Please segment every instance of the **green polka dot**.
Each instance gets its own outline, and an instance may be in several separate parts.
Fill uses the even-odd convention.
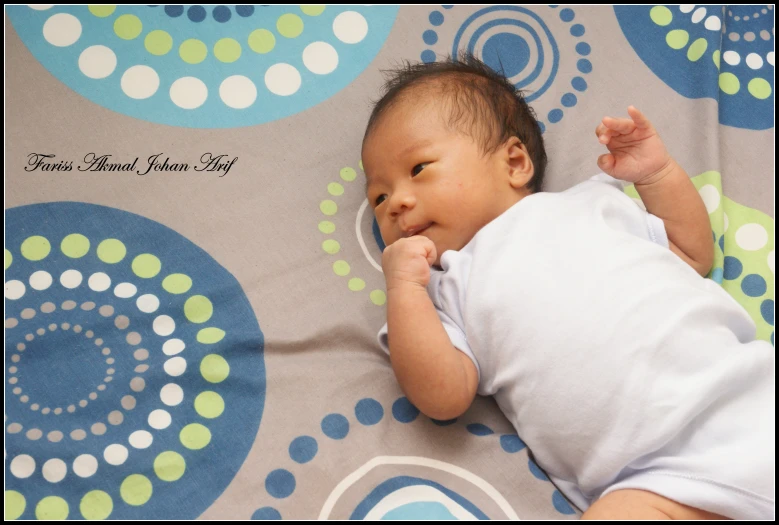
[[[761,78],[753,78],[748,84],[748,90],[754,97],[762,100],[767,98],[771,95],[772,91],[770,84],[765,79]]]
[[[687,57],[690,61],[695,62],[701,58],[705,52],[707,48],[707,40],[704,38],[699,38],[692,43],[687,51]]]
[[[343,194],[344,193],[344,189],[342,185],[338,183],[330,183],[327,188],[329,193],[334,196],[339,196]]]
[[[370,298],[373,303],[378,306],[384,305],[386,302],[386,292],[377,289],[370,292]]]
[[[309,16],[317,16],[323,13],[325,9],[325,5],[301,5],[300,7],[303,13]]]
[[[67,236],[62,240],[60,248],[65,255],[71,258],[78,258],[82,257],[88,253],[90,246],[88,238],[83,235],[74,233]]]
[[[275,47],[275,37],[272,32],[271,32],[266,29],[257,29],[250,34],[248,39],[249,47],[255,52],[264,54],[269,52]]]
[[[218,393],[211,391],[206,391],[199,394],[196,398],[194,403],[196,412],[203,417],[210,419],[220,416],[224,410],[224,402],[222,398]]]
[[[666,41],[669,46],[674,49],[682,49],[687,43],[689,39],[689,35],[687,31],[679,29],[680,30],[673,30],[668,33],[666,37]]]
[[[156,256],[146,253],[136,256],[132,262],[132,271],[138,276],[144,278],[151,278],[157,275],[161,269],[161,261]]]
[[[654,23],[660,26],[667,26],[672,20],[673,16],[671,11],[667,7],[663,6],[654,6],[650,11],[650,17]]]
[[[342,179],[348,182],[354,181],[356,177],[356,172],[354,169],[349,167],[345,167],[340,170],[340,175]]]
[[[186,426],[181,430],[179,438],[183,446],[191,450],[200,450],[209,444],[211,439],[211,431],[206,427],[197,423],[193,423]]]
[[[320,210],[326,215],[331,216],[337,213],[337,205],[334,201],[330,200],[323,200],[320,204]]]
[[[719,74],[719,86],[721,90],[727,94],[731,95],[737,93],[740,88],[740,83],[738,79],[734,74],[727,72]]]
[[[720,67],[720,52],[719,50],[715,50],[712,55],[712,58],[714,63],[718,70]]]
[[[347,276],[350,272],[350,267],[347,262],[343,260],[338,260],[333,265],[333,269],[336,274],[340,276]]]
[[[184,312],[187,319],[194,323],[203,323],[209,320],[213,313],[213,306],[211,302],[207,297],[200,295],[196,295],[187,299],[184,306]]]
[[[336,230],[334,223],[327,221],[321,221],[318,226],[319,230],[323,233],[327,234],[331,234]],[[6,269],[10,264],[9,256],[10,258],[10,254],[6,249],[6,258],[7,264]]]
[[[359,291],[365,288],[365,281],[359,278],[353,278],[349,280],[348,285],[349,289],[353,291]]]
[[[294,14],[284,14],[277,20],[276,27],[279,33],[283,36],[289,38],[294,38],[300,35],[303,30],[303,22],[301,18]]]
[[[118,17],[114,23],[114,32],[121,38],[127,40],[131,40],[139,36],[142,30],[142,25],[141,21],[136,15],[126,14]]]
[[[187,39],[179,46],[179,55],[184,61],[190,64],[197,64],[205,60],[208,52],[207,47],[202,41],[195,39]]]
[[[328,239],[322,242],[322,249],[327,253],[332,255],[338,253],[340,250],[340,245],[336,240]]]
[[[94,490],[87,493],[82,499],[80,503],[80,511],[83,517],[88,520],[103,520],[109,517],[113,509],[113,502],[111,497],[107,493],[100,490]]]
[[[5,499],[4,514],[5,520],[16,520],[22,515],[26,507],[26,501],[23,495],[17,491],[7,490],[5,493]]]
[[[166,54],[173,48],[173,39],[166,31],[160,30],[154,30],[147,35],[144,41],[144,45],[148,52],[159,57]]]
[[[361,162],[360,160],[359,163],[360,170],[364,171],[363,164],[362,160]]]
[[[6,270],[11,266],[13,259],[12,253],[5,249],[4,262],[5,260],[4,265]],[[320,230],[322,230],[322,223],[320,223]],[[334,231],[334,227],[333,225],[333,229]],[[331,224],[333,223],[328,223]],[[324,232],[327,233],[329,232]]]
[[[88,8],[91,13],[95,16],[103,18],[111,15],[115,11],[116,7],[115,5],[89,5]]]
[[[119,262],[126,256],[126,247],[122,242],[116,239],[106,239],[99,244],[97,250],[98,258],[105,263],[114,264]]]
[[[181,294],[186,292],[192,287],[192,281],[190,277],[184,274],[177,273],[168,275],[162,282],[162,287],[168,292],[174,294]]]
[[[217,59],[225,63],[231,63],[236,61],[240,57],[242,52],[240,43],[234,39],[230,38],[221,38],[214,46],[214,54]]]
[[[197,341],[203,344],[213,344],[218,342],[222,340],[225,336],[225,332],[218,328],[212,327],[208,327],[210,328],[205,328],[199,331],[197,335]]]
[[[69,513],[69,507],[67,503],[63,498],[56,496],[48,496],[39,501],[35,509],[35,515],[38,520],[63,520],[67,518]]]
[[[206,356],[205,356],[201,362],[200,371],[204,379],[211,383],[219,383],[225,380],[229,376],[230,367],[227,361],[222,356],[215,354],[211,354]]]
[[[178,453],[171,451],[167,451],[158,455],[155,459],[153,464],[155,473],[161,480],[170,482],[178,480],[183,476],[186,467],[186,463],[183,457]]]
[[[27,259],[33,261],[38,261],[44,259],[50,253],[51,247],[50,243],[45,237],[39,236],[31,236],[24,240],[21,246],[21,254]]]
[[[123,500],[129,505],[138,506],[145,504],[151,497],[153,488],[150,480],[145,476],[138,474],[133,474],[124,479],[120,487],[120,494]]]

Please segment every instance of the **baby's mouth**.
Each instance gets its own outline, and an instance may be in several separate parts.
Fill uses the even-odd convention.
[[[433,221],[419,226],[414,227],[405,232],[404,233],[404,237],[409,237],[420,234],[426,230],[433,225]]]

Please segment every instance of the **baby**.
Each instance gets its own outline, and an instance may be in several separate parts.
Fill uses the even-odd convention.
[[[382,260],[387,290],[387,321],[378,338],[408,399],[426,415],[444,421],[466,412],[476,394],[492,396],[553,482],[588,518],[663,519],[719,518],[774,519],[774,349],[769,343],[755,339],[756,326],[742,307],[706,275],[713,261],[713,242],[706,207],[684,170],[671,158],[650,121],[631,105],[628,119],[605,117],[595,130],[597,139],[610,150],[597,160],[604,173],[561,193],[540,192],[547,159],[539,126],[520,93],[506,79],[467,54],[458,61],[408,65],[395,73],[369,119],[362,149],[368,195],[386,245]],[[618,179],[635,185],[647,212],[621,191]]]

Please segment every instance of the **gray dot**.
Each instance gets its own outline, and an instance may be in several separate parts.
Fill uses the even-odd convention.
[[[52,410],[48,407],[44,407],[41,412],[45,415],[49,414],[51,411]]]
[[[91,428],[91,432],[95,435],[104,435],[107,429],[106,425],[102,423],[95,423]]]
[[[129,326],[130,322],[128,317],[123,315],[120,315],[115,318],[114,323],[117,328],[121,329],[125,329]]]
[[[761,12],[763,14],[767,14],[767,9],[762,9]]]
[[[136,400],[133,396],[127,395],[128,396],[124,396],[121,400],[121,406],[126,410],[131,410],[135,408],[136,404]]]
[[[94,336],[94,332],[92,330],[88,330],[85,332],[85,336],[88,338],[92,338]]]
[[[35,403],[30,406],[31,410],[35,411],[39,410],[40,407],[39,404]]]
[[[728,36],[731,41],[735,42],[739,41],[740,37],[739,33],[731,32]]]
[[[114,363],[115,361],[115,359],[113,358],[108,358],[107,360],[106,358],[106,363],[110,365]]]
[[[18,368],[15,366],[13,366],[9,368],[9,373],[14,374],[18,371]]]
[[[103,342],[102,338],[98,338],[94,340],[95,345],[99,346],[103,344]]]
[[[76,408],[75,405],[69,405],[67,408],[67,410],[70,414],[71,413],[75,412]]]
[[[64,437],[62,432],[58,431],[54,430],[56,431],[52,431],[47,434],[47,439],[51,442],[60,442],[63,438]]]
[[[40,328],[36,330],[36,333],[41,336],[45,334],[45,330],[44,328]]]
[[[70,324],[66,322],[61,324],[61,328],[64,330],[68,330],[70,328]]]
[[[115,369],[111,368],[107,369],[107,374],[109,375],[113,375],[115,373]]]
[[[143,365],[139,365],[133,370],[137,373],[143,373],[149,369],[149,365],[141,364]]]
[[[54,409],[53,413],[56,415],[60,415],[62,412],[62,408],[58,407]]]
[[[109,376],[104,378],[104,382],[107,383],[111,382],[113,378]]]
[[[733,15],[732,16],[732,11],[730,10],[728,10],[728,15],[732,17]]]
[[[11,423],[7,428],[8,433],[13,434],[15,434],[21,432],[23,428],[21,424],[17,423]]]
[[[21,314],[20,314],[23,319],[29,319],[33,318],[36,314],[35,310],[31,308],[26,308],[22,310]]]
[[[48,326],[48,327],[50,331],[55,331],[57,329],[57,325],[53,323]]]
[[[18,320],[14,318],[10,318],[5,320],[5,327],[9,329],[12,328],[16,327],[18,324]]]
[[[149,357],[149,353],[147,349],[141,348],[140,348],[135,351],[133,355],[136,360],[141,361],[145,360]]]
[[[29,400],[29,396],[25,395],[23,395],[20,397],[20,401],[23,403],[27,403]]]
[[[23,351],[26,349],[26,345],[23,343],[18,343],[16,348],[17,348],[18,351]]]
[[[30,333],[25,336],[25,339],[28,341],[32,341],[34,339],[34,335]]]
[[[755,40],[755,34],[752,32],[748,32],[744,34],[744,39],[749,42],[751,42]]]
[[[736,21],[740,21],[741,19],[741,17],[737,15],[737,16],[734,17],[735,22]]]
[[[110,355],[111,351],[111,349],[107,347],[105,348],[103,348],[102,353],[104,355]]]
[[[18,363],[20,360],[20,355],[18,354],[13,354],[11,360],[13,361],[11,362]]]
[[[86,407],[88,403],[86,400],[80,400],[79,402],[79,406],[82,408]]]
[[[73,329],[74,332],[79,333],[82,331],[82,327],[79,325],[75,325]]]
[[[71,439],[75,441],[80,441],[86,438],[87,436],[86,432],[82,429],[75,429],[77,430],[73,430],[70,434]]]
[[[97,393],[93,392],[88,395],[89,399],[94,400],[98,398]]]
[[[103,317],[107,317],[112,315],[114,313],[114,309],[113,306],[109,305],[104,305],[99,308],[99,312]]]
[[[67,300],[62,303],[62,306],[61,306],[63,310],[71,310],[75,308],[77,304],[75,301],[69,300]]]
[[[46,313],[51,313],[55,311],[56,307],[54,303],[50,302],[47,302],[42,304],[40,308],[41,312]]]
[[[131,332],[129,333],[128,333],[126,338],[127,342],[131,345],[136,345],[140,343],[142,338],[141,339],[141,335],[137,332]]]
[[[131,380],[130,385],[131,389],[136,392],[141,392],[145,387],[145,383],[144,379],[139,377],[136,377]]]
[[[22,391],[23,390],[19,387],[17,387],[13,389],[13,393],[16,395],[20,395]]]
[[[13,377],[8,380],[9,384],[17,384],[18,382],[18,378],[14,377]]]
[[[761,38],[764,40],[770,40],[771,36],[769,32],[766,30],[761,30],[760,33]]]
[[[119,411],[111,411],[113,412],[109,413],[108,418],[109,423],[115,426],[120,424],[122,423],[124,418],[123,414]]]
[[[97,390],[102,391],[104,391],[106,389],[106,385],[102,384],[97,386]]]
[[[43,433],[41,430],[36,428],[37,429],[31,429],[26,433],[26,437],[31,440],[36,441],[40,439],[43,435]]]
[[[96,304],[93,302],[89,301],[87,302],[86,302],[81,305],[81,309],[85,311],[90,311],[95,308]]]

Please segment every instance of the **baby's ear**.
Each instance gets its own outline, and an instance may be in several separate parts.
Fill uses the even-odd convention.
[[[504,145],[508,170],[509,184],[515,189],[525,188],[532,178],[534,173],[534,167],[526,146],[516,137],[511,137]]]

